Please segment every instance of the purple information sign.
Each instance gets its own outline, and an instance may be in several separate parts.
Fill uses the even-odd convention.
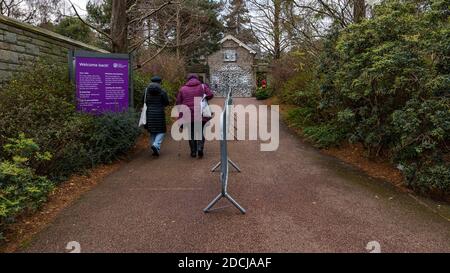
[[[75,62],[76,84],[77,106],[77,110],[94,114],[108,112],[120,112],[128,109],[129,99],[129,73],[128,60],[124,59],[92,58],[93,57],[76,57]]]

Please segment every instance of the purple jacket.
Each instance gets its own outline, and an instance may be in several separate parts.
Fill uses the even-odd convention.
[[[197,97],[202,98],[205,93],[206,95],[206,99],[209,100],[214,96],[207,84],[202,84],[197,77],[193,77],[186,82],[185,85],[181,87],[177,95],[176,105],[185,105],[190,108],[191,114],[191,121],[194,121],[194,111],[198,111],[199,115],[195,121],[199,121],[201,116],[200,109],[200,105],[194,105],[194,98]],[[202,121],[208,121],[208,118],[201,118]],[[179,118],[183,117],[181,112]]]

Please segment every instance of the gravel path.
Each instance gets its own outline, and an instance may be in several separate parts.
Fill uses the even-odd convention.
[[[62,212],[48,228],[42,231],[22,252],[65,252],[66,244],[71,241],[79,241],[82,252],[367,252],[366,246],[369,241],[378,241],[382,252],[450,252],[450,222],[404,193],[398,191],[389,184],[371,178],[336,159],[324,155],[292,135],[285,126],[280,127],[280,148],[275,152],[259,152],[259,141],[232,141],[229,145],[230,158],[242,168],[242,173],[230,172],[229,192],[248,212],[243,216],[232,206],[206,214],[201,211],[220,192],[219,173],[210,173],[210,168],[219,160],[219,144],[215,141],[206,143],[206,155],[202,160],[189,158],[187,143],[178,143],[167,136],[160,158],[151,157],[150,152],[142,152],[132,161],[109,176],[99,185]],[[236,99],[235,104],[258,104],[254,99]],[[219,206],[228,206],[228,202],[220,201]],[[220,99],[215,99],[215,103],[221,103]]]

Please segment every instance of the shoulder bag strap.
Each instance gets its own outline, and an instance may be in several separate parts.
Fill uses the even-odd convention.
[[[205,87],[203,83],[200,85],[202,86],[203,94],[203,98],[201,99],[204,99],[206,94]]]
[[[144,94],[144,104],[146,104],[146,97],[148,89],[148,87],[146,87]]]

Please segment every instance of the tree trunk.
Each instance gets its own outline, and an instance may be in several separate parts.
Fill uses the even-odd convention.
[[[281,28],[280,24],[281,8],[281,0],[273,0],[274,8],[273,30],[274,38],[274,47],[273,49],[274,59],[279,59],[281,56]]]
[[[181,20],[180,16],[181,8],[181,4],[177,4],[176,11],[176,55],[178,60],[180,59],[181,53]]]
[[[164,21],[162,17],[162,15],[158,14],[157,13],[155,21],[156,23],[156,36],[157,34],[156,40],[158,44],[164,44],[166,40],[165,30],[165,26]],[[151,34],[149,33],[149,35],[153,35]]]
[[[112,53],[128,53],[128,21],[126,12],[127,6],[127,0],[113,0],[112,3],[111,29],[112,47]]]
[[[365,0],[353,0],[353,18],[355,23],[358,23],[363,20],[366,16],[366,11]]]

